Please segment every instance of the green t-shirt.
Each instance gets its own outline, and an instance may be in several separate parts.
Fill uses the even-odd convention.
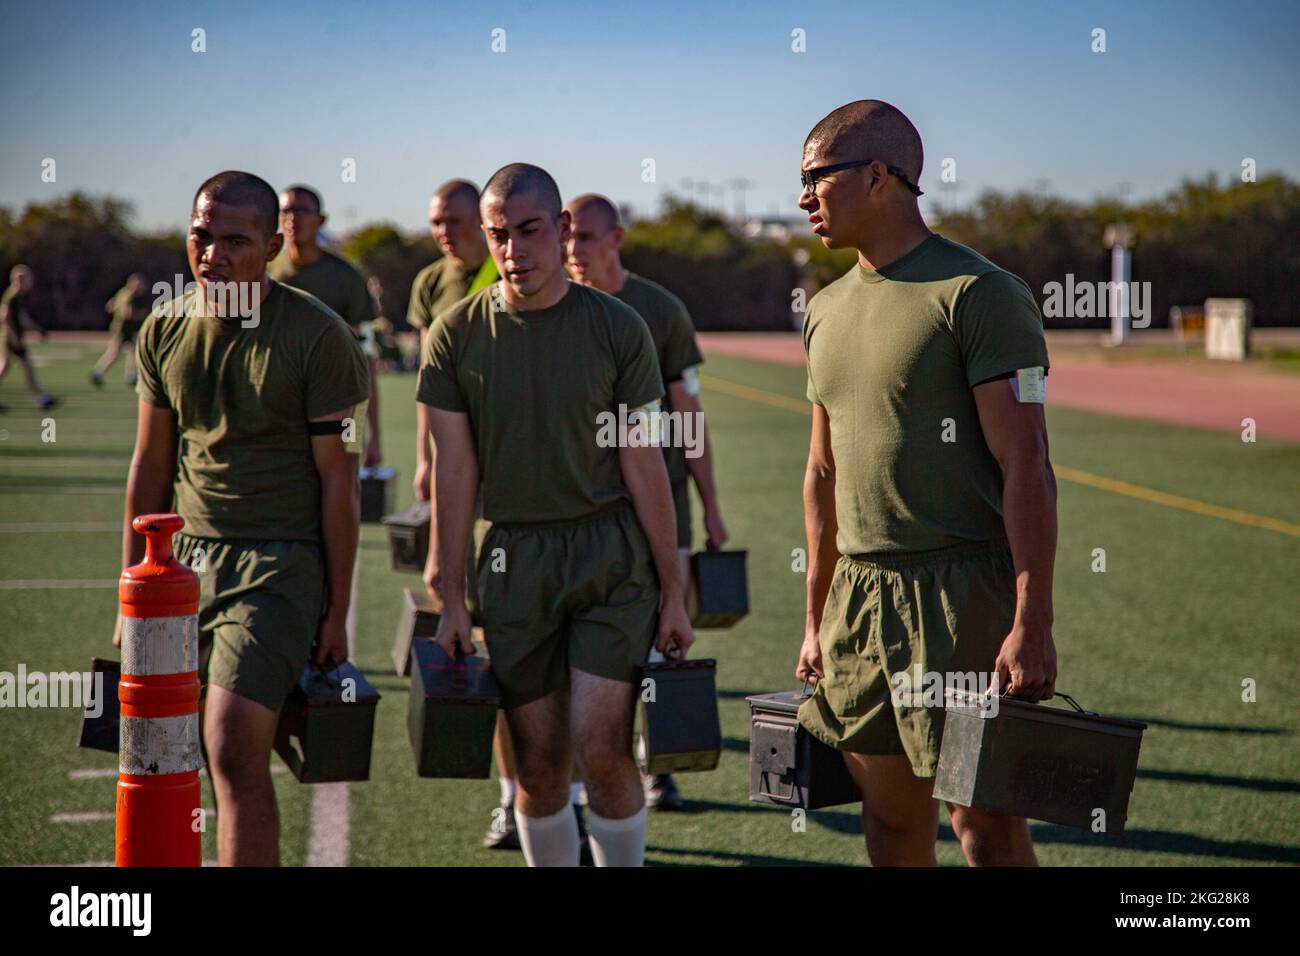
[[[274,280],[306,292],[318,299],[341,317],[359,335],[363,325],[374,319],[374,305],[365,279],[361,272],[345,259],[327,250],[322,250],[322,256],[310,264],[299,266],[294,264],[285,251],[268,266],[267,274]]]
[[[128,287],[123,287],[112,297],[112,318],[109,331],[116,333],[126,333],[137,329],[150,312],[152,301],[150,291],[146,288],[132,296]]]
[[[876,272],[857,266],[817,294],[808,305],[803,335],[808,364],[808,399],[825,407],[830,419],[839,551],[848,555],[926,551],[1004,536],[1001,472],[983,437],[972,386],[1013,374],[1018,369],[1049,366],[1041,316],[1027,284],[966,247],[934,234],[906,255]]]
[[[307,427],[308,420],[358,405],[370,395],[368,368],[357,341],[346,325],[309,295],[275,282],[260,304],[259,323],[254,327],[192,311],[200,296],[196,291],[157,308],[146,321],[136,341],[139,372],[137,391],[142,400],[176,413],[179,439],[176,505],[190,535],[223,539],[320,540],[320,488]]]
[[[407,323],[415,329],[429,329],[439,314],[447,310],[469,294],[469,290],[482,266],[471,270],[465,270],[456,265],[449,256],[444,256],[420,271],[413,281],[407,315]],[[494,267],[491,274],[496,275]]]
[[[26,314],[27,294],[18,291],[16,287],[11,285],[6,288],[0,298],[0,335],[9,335],[15,340],[21,342],[24,332],[23,318]]]
[[[650,328],[665,389],[664,411],[672,411],[667,385],[682,379],[684,370],[700,365],[703,361],[695,336],[695,329],[685,306],[680,299],[659,284],[629,272],[622,288],[616,293],[616,297],[634,308]],[[688,478],[685,449],[678,443],[663,448],[670,479],[676,482]]]
[[[578,520],[630,495],[623,481],[616,447],[601,447],[601,413],[636,409],[662,397],[663,387],[650,333],[644,321],[633,310],[606,293],[572,283],[563,299],[551,308],[520,313],[503,300],[495,284],[479,291],[439,315],[428,335],[417,400],[435,408],[468,414],[476,443],[483,517],[493,522],[540,522]]]

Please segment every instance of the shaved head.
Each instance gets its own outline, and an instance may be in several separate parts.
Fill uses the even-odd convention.
[[[480,197],[479,190],[475,184],[465,179],[453,179],[442,184],[435,192],[433,198],[441,199],[445,204],[456,200],[467,201],[477,207]]]
[[[265,237],[274,236],[277,232],[280,209],[276,192],[266,181],[252,174],[239,171],[224,171],[210,178],[201,185],[195,195],[192,203],[191,216],[204,199],[209,203],[251,208],[255,211],[257,224],[264,230]]]
[[[319,214],[323,212],[323,204],[320,196],[314,189],[302,184],[296,184],[288,187],[284,190],[284,194],[307,198],[315,206],[315,212]]]
[[[872,159],[901,168],[913,184],[919,182],[923,164],[923,151],[920,135],[908,118],[894,106],[879,100],[859,100],[836,109],[820,121],[809,134],[805,143],[805,153],[811,149],[824,158],[835,156],[835,160]]]
[[[620,227],[622,225],[618,209],[607,197],[592,193],[579,196],[571,200],[566,207],[576,220],[579,214],[590,212],[597,218],[602,228],[608,230]]]
[[[501,168],[490,178],[483,190],[483,199],[492,198],[504,202],[517,195],[535,193],[540,204],[552,218],[558,217],[562,210],[562,202],[557,184],[549,173],[537,166],[523,163],[514,163]]]

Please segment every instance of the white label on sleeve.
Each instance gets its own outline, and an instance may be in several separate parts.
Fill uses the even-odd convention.
[[[696,396],[700,393],[699,374],[698,366],[690,366],[682,370],[682,380],[684,388],[688,395]]]
[[[1011,381],[1012,388],[1018,401],[1024,403],[1045,404],[1046,391],[1044,367],[1032,367],[1018,370],[1015,376]]]

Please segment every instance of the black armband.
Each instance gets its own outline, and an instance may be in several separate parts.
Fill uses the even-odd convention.
[[[314,436],[342,434],[345,428],[344,420],[334,420],[330,421],[308,421],[308,431],[309,435]]]

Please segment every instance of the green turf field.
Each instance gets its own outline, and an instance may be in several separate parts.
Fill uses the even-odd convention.
[[[1116,839],[1049,825],[1032,825],[1041,863],[1048,865],[1176,865],[1300,863],[1300,709],[1297,705],[1300,537],[1180,510],[1062,479],[1056,597],[1059,687],[1091,709],[1148,721],[1127,833]],[[791,688],[803,617],[802,575],[791,570],[791,550],[803,546],[800,494],[809,420],[805,410],[779,405],[779,395],[799,399],[804,387],[800,370],[718,357],[705,366],[709,377],[778,396],[776,405],[707,387],[704,396],[718,461],[721,495],[734,546],[748,549],[752,614],[731,631],[701,632],[694,655],[716,657],[725,751],[717,771],[678,778],[691,812],[652,815],[647,860],[654,865],[858,864],[866,861],[857,814],[848,808],[810,813],[806,832],[793,832],[788,811],[747,803],[748,694]],[[48,389],[66,400],[53,414],[56,442],[47,443],[17,368],[0,385],[0,496],[0,671],[86,669],[93,654],[116,657],[110,643],[116,593],[110,588],[15,588],[4,581],[113,581],[118,571],[121,494],[134,432],[134,396],[122,385],[120,363],[101,392],[85,380],[99,348],[89,344],[34,345]],[[406,733],[407,682],[392,675],[388,658],[403,585],[418,585],[418,576],[390,571],[383,527],[363,526],[358,663],[381,692],[370,782],[351,785],[351,865],[523,865],[522,855],[479,849],[498,792],[494,781],[447,782],[417,779]],[[1143,423],[1053,408],[1050,417],[1053,460],[1060,466],[1300,525],[1300,444],[1241,442],[1238,435]],[[77,711],[0,710],[0,864],[71,863],[112,860],[113,821],[52,822],[53,814],[113,811],[115,758],[76,749]],[[382,382],[386,459],[400,470],[398,506],[409,504],[413,458],[414,376],[389,375]],[[284,864],[307,862],[313,788],[278,774]],[[945,817],[937,854],[944,865],[963,861]],[[1240,699],[1245,678],[1257,682],[1257,703]],[[1094,548],[1105,548],[1107,572],[1092,572]],[[215,826],[209,826],[203,856],[215,858]]]

